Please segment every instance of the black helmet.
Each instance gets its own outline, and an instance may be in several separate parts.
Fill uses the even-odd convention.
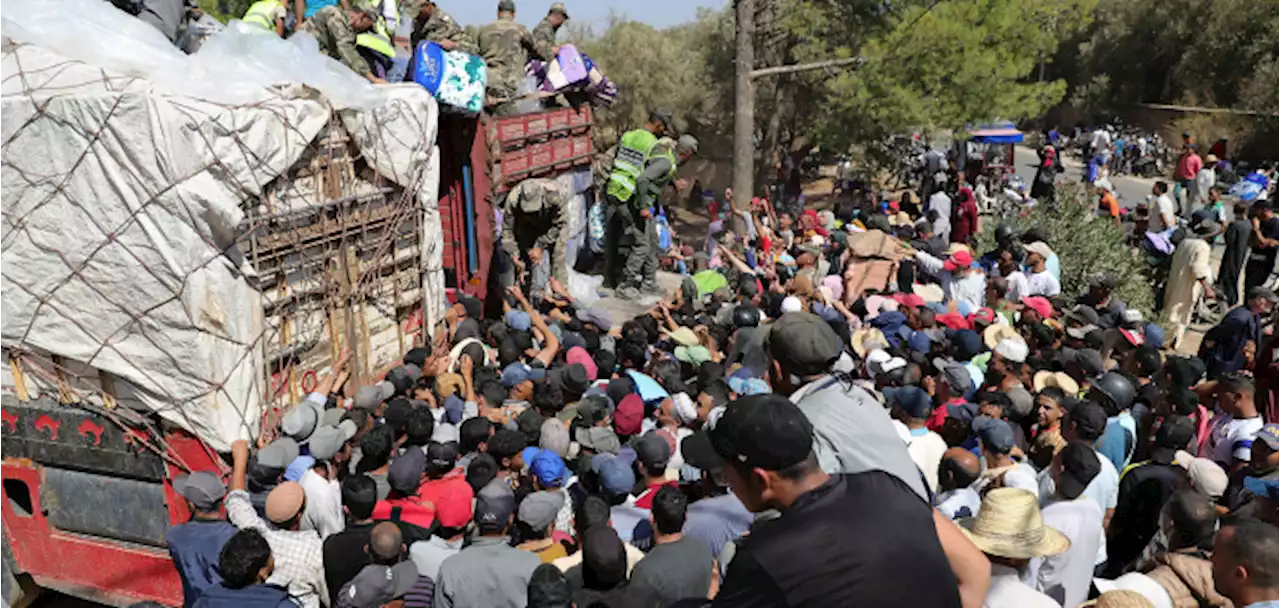
[[[1114,372],[1106,372],[1092,382],[1092,387],[1107,397],[1117,411],[1128,409],[1132,404],[1136,394],[1136,390],[1131,382],[1121,374]]]
[[[758,327],[760,320],[759,310],[755,306],[743,304],[735,307],[732,317],[733,324],[736,328],[751,327]]]
[[[995,230],[995,238],[998,243],[1006,243],[1010,241],[1014,238],[1014,232],[1011,226],[1005,223],[1000,223]]]

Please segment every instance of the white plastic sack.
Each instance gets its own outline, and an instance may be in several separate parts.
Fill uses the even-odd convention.
[[[569,268],[568,273],[569,281],[568,290],[571,296],[579,306],[588,307],[600,299],[597,291],[603,283],[603,277],[584,274]]]

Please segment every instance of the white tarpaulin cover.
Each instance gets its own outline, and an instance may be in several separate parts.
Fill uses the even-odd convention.
[[[3,15],[3,64],[2,269],[3,314],[0,337],[5,348],[44,352],[100,369],[128,382],[140,403],[194,433],[218,450],[257,433],[263,406],[263,296],[250,282],[253,271],[233,244],[245,218],[242,205],[260,195],[267,184],[290,169],[329,122],[339,116],[364,158],[382,177],[415,192],[422,211],[424,319],[430,328],[442,313],[440,222],[436,212],[437,162],[431,162],[438,116],[434,99],[417,85],[374,87],[316,51],[314,39],[281,40],[229,26],[190,58],[175,50],[157,31],[100,0],[9,0]],[[241,60],[249,56],[280,58],[279,65]]]

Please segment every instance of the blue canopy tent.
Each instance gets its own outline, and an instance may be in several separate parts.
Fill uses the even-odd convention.
[[[974,144],[982,161],[982,170],[998,168],[1008,172],[1014,171],[1014,145],[1024,142],[1024,133],[1019,130],[1010,122],[978,126],[969,130],[970,143]]]

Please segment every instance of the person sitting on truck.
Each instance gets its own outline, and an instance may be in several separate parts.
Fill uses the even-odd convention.
[[[424,0],[419,8],[414,21],[414,28],[411,38],[412,47],[415,51],[422,41],[435,43],[447,51],[456,51],[473,54],[478,53],[478,46],[467,31],[454,19],[437,5],[434,0]]]
[[[516,96],[519,83],[525,76],[525,66],[529,58],[538,56],[536,46],[528,29],[515,21],[516,6],[513,0],[500,0],[498,4],[497,17],[494,21],[482,27],[477,35],[480,53],[487,67],[486,106],[495,106],[491,111],[495,116],[510,115],[516,112],[515,105],[510,103]]]
[[[357,44],[357,34],[371,30],[379,16],[376,8],[366,0],[353,0],[350,9],[337,6],[327,6],[318,11],[299,28],[300,31],[307,31],[314,35],[319,43],[320,48],[324,53],[341,62],[356,73],[375,83],[381,83],[386,81],[373,73],[367,61],[362,57]]]
[[[268,582],[285,586],[291,598],[304,608],[318,608],[329,600],[324,578],[322,540],[314,530],[300,530],[299,526],[306,503],[306,493],[298,482],[284,482],[271,491],[267,498],[265,520],[255,512],[246,489],[246,471],[249,458],[249,445],[244,439],[232,443],[233,464],[230,487],[225,503],[228,520],[242,530],[255,530],[268,540],[275,558],[275,565]]]
[[[192,516],[189,522],[172,527],[166,534],[166,541],[170,555],[182,581],[184,606],[190,608],[207,588],[218,584],[221,580],[218,569],[219,555],[226,542],[237,533],[237,528],[229,523],[221,514],[221,506],[227,490],[217,475],[203,470],[189,474],[176,477],[172,483],[175,493],[183,497]]]
[[[567,235],[567,203],[565,195],[552,179],[530,178],[522,181],[506,194],[502,207],[501,248],[507,259],[502,276],[503,288],[516,284],[526,284],[524,272],[529,271],[528,290],[530,294],[541,295],[547,283],[547,273],[543,268],[543,258],[550,252],[550,276],[565,284],[568,280],[565,259],[565,239]]]
[[[656,220],[660,194],[669,185],[674,185],[678,191],[684,185],[675,178],[678,167],[697,152],[698,142],[692,135],[681,135],[678,141],[662,140],[654,144],[644,165],[644,169],[636,180],[635,194],[627,211],[632,215],[630,230],[633,244],[625,265],[617,296],[626,300],[638,300],[642,294],[663,295],[656,283],[657,258],[659,249]]]
[[[237,531],[223,546],[219,556],[218,568],[222,576],[221,582],[209,588],[193,605],[198,608],[291,608],[295,606],[286,589],[268,582],[275,569],[275,562],[271,546],[264,536],[255,529]]]

